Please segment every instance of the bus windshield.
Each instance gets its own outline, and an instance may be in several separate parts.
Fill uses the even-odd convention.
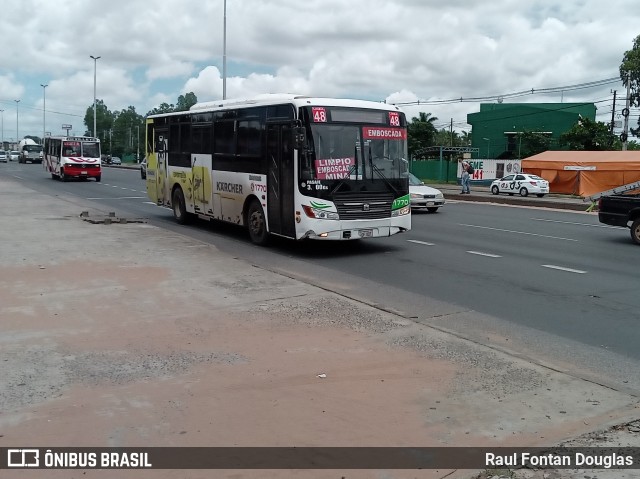
[[[82,156],[92,158],[100,158],[100,150],[98,142],[83,142],[82,147]]]
[[[357,125],[321,124],[311,124],[312,135],[300,169],[302,180],[385,180],[406,178],[408,173],[406,158],[407,144],[405,130]]]

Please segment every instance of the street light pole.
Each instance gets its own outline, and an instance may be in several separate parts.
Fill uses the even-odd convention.
[[[1,148],[4,149],[4,121],[3,112],[5,111],[4,109],[0,109],[1,121],[1,137],[2,139]]]
[[[485,139],[488,143],[487,150],[487,159],[489,159],[490,147],[490,139],[488,138],[483,138],[484,141]]]
[[[19,100],[14,100],[16,103],[16,147],[19,142],[19,103],[21,100],[17,99]]]
[[[39,85],[43,87],[43,129],[42,144],[44,144],[45,133],[46,129],[46,88],[49,84],[41,84]]]
[[[90,58],[94,59],[94,96],[93,107],[94,125],[93,132],[95,137],[97,138],[96,123],[96,82],[97,60],[101,58],[100,56],[94,57],[96,56],[90,56]]]
[[[226,69],[226,0],[224,0],[223,23],[223,100],[226,99],[226,78],[227,74]]]

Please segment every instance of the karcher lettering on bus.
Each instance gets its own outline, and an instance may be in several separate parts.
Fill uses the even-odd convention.
[[[220,182],[216,182],[216,189],[219,191],[230,193],[238,194],[242,194],[242,189],[243,189],[241,184],[234,183]]]

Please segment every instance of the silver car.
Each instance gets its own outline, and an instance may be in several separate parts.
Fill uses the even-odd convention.
[[[0,162],[7,162],[7,152],[4,150],[0,150]]]
[[[445,204],[445,199],[443,194],[440,190],[428,186],[414,175],[410,173],[409,176],[409,190],[412,210],[417,209],[426,209],[429,213],[434,213]]]

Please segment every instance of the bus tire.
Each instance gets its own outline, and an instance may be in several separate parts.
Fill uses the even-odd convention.
[[[61,169],[59,177],[62,182],[64,182],[68,181],[68,176],[65,174],[63,169]]]
[[[247,226],[250,238],[253,243],[257,245],[264,245],[268,243],[269,235],[267,231],[266,220],[262,207],[258,201],[255,200],[250,203],[247,214]]]
[[[101,175],[97,175],[95,178],[96,183],[97,182],[101,182]]]
[[[178,186],[174,191],[172,195],[172,208],[174,217],[178,223],[183,225],[189,223],[190,217],[186,210],[184,195],[182,189]]]

